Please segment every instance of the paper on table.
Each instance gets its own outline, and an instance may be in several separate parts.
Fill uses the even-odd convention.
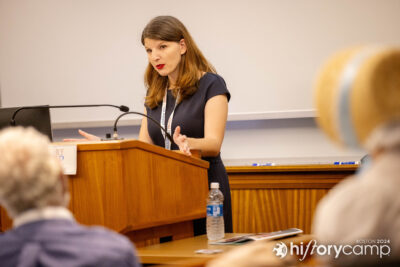
[[[242,244],[250,241],[265,240],[269,240],[281,238],[295,235],[303,233],[304,232],[300,229],[294,228],[291,228],[287,229],[273,232],[265,233],[250,234],[233,237],[225,239],[222,239],[211,243],[209,244],[218,245],[227,245]]]

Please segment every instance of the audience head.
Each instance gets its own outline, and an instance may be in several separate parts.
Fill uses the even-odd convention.
[[[315,98],[318,124],[332,140],[343,145],[353,147],[365,147],[366,141],[375,128],[388,122],[400,118],[400,48],[370,47],[358,47],[339,52],[329,59],[323,68],[316,83]]]
[[[60,162],[50,150],[49,147],[50,142],[47,137],[41,134],[32,128],[13,127],[0,131],[0,204],[4,206],[7,210],[9,215],[14,218],[23,212],[33,209],[39,209],[48,206],[67,206],[69,195],[67,191],[67,186],[65,178],[62,173],[62,168]]]

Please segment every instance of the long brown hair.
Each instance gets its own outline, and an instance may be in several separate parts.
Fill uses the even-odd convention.
[[[184,25],[177,18],[170,16],[158,16],[153,19],[147,24],[142,33],[141,40],[143,46],[145,38],[167,41],[178,42],[184,38],[187,50],[182,57],[179,66],[179,71],[178,78],[176,82],[176,87],[180,89],[181,99],[184,99],[193,94],[197,89],[197,85],[201,72],[216,72],[213,66],[208,62],[199,49]],[[148,91],[145,101],[146,105],[151,108],[155,108],[162,101],[168,81],[168,77],[159,75],[152,65],[149,63],[146,69],[144,80]],[[178,91],[174,90],[175,97]]]

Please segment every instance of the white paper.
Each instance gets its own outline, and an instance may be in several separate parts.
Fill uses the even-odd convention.
[[[76,175],[77,169],[77,145],[71,144],[67,144],[69,145],[50,145],[51,150],[53,151],[55,156],[59,159],[62,165],[64,174],[69,175]]]

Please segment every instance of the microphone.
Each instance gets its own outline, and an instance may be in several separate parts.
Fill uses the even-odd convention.
[[[122,112],[127,112],[129,111],[129,107],[122,105],[120,106],[108,104],[90,104],[88,105],[58,105],[52,106],[48,105],[30,106],[21,107],[16,110],[15,110],[10,121],[10,125],[15,126],[15,118],[19,111],[26,109],[48,108],[66,108],[85,107],[103,107],[105,106],[117,108]]]
[[[118,116],[119,117],[115,120],[114,127],[113,139],[118,139],[117,126],[119,119],[126,115],[130,114],[134,114],[143,116],[149,119],[157,125],[165,134],[166,138],[167,138],[170,140],[171,144],[174,143],[172,136],[167,132],[165,128],[161,126],[159,122],[147,115],[139,112],[131,111],[130,112],[126,112]]]

